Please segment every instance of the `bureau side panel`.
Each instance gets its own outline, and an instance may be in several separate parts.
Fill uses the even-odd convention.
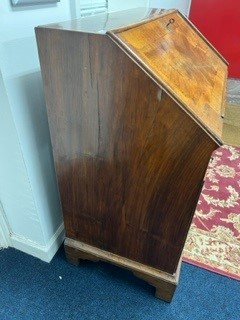
[[[55,164],[64,215],[66,236],[173,274],[176,270],[200,191],[206,167],[212,152],[217,146],[203,130],[110,39],[106,36],[39,28],[37,32],[37,36]]]

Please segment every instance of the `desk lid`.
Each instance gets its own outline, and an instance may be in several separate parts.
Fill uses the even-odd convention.
[[[223,116],[225,108],[225,94],[227,74],[227,63],[224,59],[186,18],[176,10],[169,10],[171,11],[160,12],[158,16],[150,17],[148,21],[143,22],[107,32],[110,37],[121,46],[126,53],[143,69],[189,113],[203,127],[215,137],[220,140],[222,136]]]

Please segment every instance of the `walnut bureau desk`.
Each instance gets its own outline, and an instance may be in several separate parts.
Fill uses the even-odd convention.
[[[170,302],[178,281],[182,252],[201,189],[206,168],[212,153],[222,142],[222,121],[225,105],[225,92],[227,72],[227,63],[186,18],[176,10],[165,11],[144,9],[142,16],[138,18],[139,9],[122,12],[98,15],[50,25],[37,27],[36,32],[56,173],[63,211],[66,235],[65,248],[67,259],[76,265],[82,259],[106,261],[131,270],[134,274],[156,287],[156,297]]]

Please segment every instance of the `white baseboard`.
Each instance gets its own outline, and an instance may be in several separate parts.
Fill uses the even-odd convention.
[[[65,236],[63,222],[59,227],[55,233],[45,246],[41,245],[38,244],[30,240],[20,236],[13,234],[12,233],[10,237],[11,241],[11,246],[21,251],[38,258],[46,262],[50,262],[61,245],[63,241]]]
[[[6,247],[11,246],[10,236],[10,232],[9,228],[4,212],[3,207],[1,201],[0,204],[0,248],[8,248]]]

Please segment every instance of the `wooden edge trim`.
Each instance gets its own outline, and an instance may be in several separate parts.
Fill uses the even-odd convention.
[[[130,47],[127,47],[125,43],[119,38],[117,34],[113,33],[112,31],[108,31],[107,34],[111,39],[114,42],[140,67],[155,83],[173,99],[181,109],[183,109],[194,121],[198,123],[201,128],[215,141],[218,146],[220,146],[223,144],[222,139],[223,138],[219,136],[208,128],[206,128],[202,122],[202,120],[195,114],[189,110],[188,106],[178,99],[178,98],[168,85],[164,82],[159,79],[156,75],[145,63],[140,60],[139,56],[132,51]],[[222,120],[221,114],[220,116],[220,120]]]
[[[82,252],[88,253],[95,256],[101,260],[107,262],[111,263],[118,266],[123,267],[134,272],[138,272],[147,276],[167,282],[172,284],[177,285],[179,279],[181,264],[181,258],[179,261],[176,273],[172,275],[154,268],[142,264],[120,256],[106,251],[79,241],[74,240],[69,238],[65,238],[64,245],[76,249],[80,250]]]
[[[188,23],[189,23],[192,28],[211,48],[218,56],[228,67],[229,64],[228,62],[219,52],[206,38],[197,28],[188,18],[179,11],[177,10],[179,15]]]
[[[144,23],[153,21],[159,19],[159,17],[167,16],[168,15],[174,12],[178,12],[177,11],[176,9],[172,9],[168,10],[162,9],[162,11],[160,11],[158,15],[154,15],[150,18],[147,18],[132,24],[115,29],[110,30],[105,33],[112,32],[114,34],[120,33],[128,30],[139,26],[143,24]]]
[[[224,87],[222,94],[222,104],[221,115],[223,119],[225,116],[225,112],[227,101],[227,78],[228,74],[226,74],[224,81],[224,85],[223,89]]]

